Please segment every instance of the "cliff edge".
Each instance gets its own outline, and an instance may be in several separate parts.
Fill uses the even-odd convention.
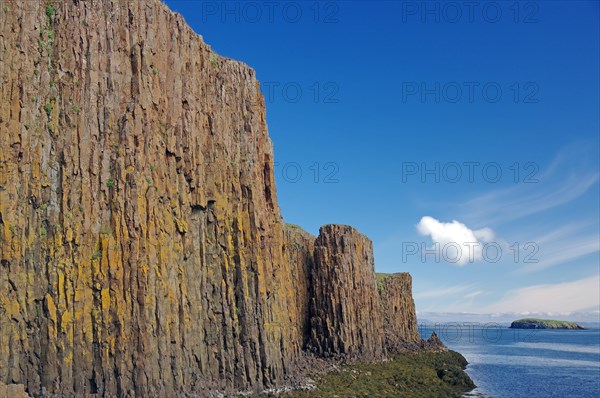
[[[22,386],[32,395],[45,393],[63,396],[183,396],[217,390],[259,390],[292,382],[307,351],[320,356],[344,356],[371,359],[383,358],[396,346],[418,342],[410,285],[404,276],[386,283],[383,296],[377,293],[371,241],[348,226],[325,226],[317,238],[283,223],[277,202],[273,171],[273,151],[265,120],[265,106],[254,71],[242,63],[219,56],[174,13],[158,0],[14,1],[0,1],[0,236],[0,382],[19,394]]]

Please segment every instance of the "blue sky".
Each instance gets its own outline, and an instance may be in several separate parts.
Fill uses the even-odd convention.
[[[316,234],[323,223],[351,224],[374,240],[377,272],[411,272],[418,316],[433,319],[441,313],[540,313],[586,320],[598,320],[600,271],[599,104],[599,3],[595,1],[477,2],[473,9],[461,2],[209,2],[168,0],[167,5],[179,12],[217,53],[245,62],[255,69],[266,98],[269,131],[274,143],[278,197],[284,219]],[[472,237],[488,251],[465,263],[451,263],[441,250]],[[436,262],[433,253],[422,259],[422,249],[432,249],[437,241],[441,259]],[[500,260],[492,262],[498,248]]]

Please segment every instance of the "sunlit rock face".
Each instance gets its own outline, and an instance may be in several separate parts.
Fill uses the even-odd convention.
[[[44,392],[64,396],[181,396],[213,390],[256,390],[287,383],[297,375],[297,364],[308,347],[321,356],[350,355],[366,359],[384,357],[386,350],[385,324],[410,340],[413,335],[410,314],[390,321],[384,306],[407,297],[398,314],[410,313],[410,289],[403,285],[380,301],[374,277],[372,243],[349,226],[325,226],[318,238],[283,223],[278,207],[273,172],[273,150],[267,131],[264,102],[254,71],[245,64],[216,55],[186,23],[158,0],[69,0],[61,1],[5,1],[0,16],[0,314],[0,382],[20,394],[20,385],[33,396]]]
[[[311,277],[311,331],[310,348],[321,355],[328,356],[366,357],[375,359],[383,357],[385,353],[383,330],[383,314],[375,279],[372,241],[351,226],[335,225],[326,225],[320,228],[320,234],[316,240],[314,254],[315,264]]]
[[[379,291],[382,299],[384,323],[384,330],[386,346],[389,352],[398,352],[413,349],[421,343],[421,337],[419,333],[418,328],[415,306],[412,296],[412,279],[409,273],[398,273],[384,275],[379,282]]]

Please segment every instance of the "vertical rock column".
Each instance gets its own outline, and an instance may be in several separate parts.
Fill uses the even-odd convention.
[[[182,19],[159,0],[46,0],[38,1],[0,1],[0,255],[0,383],[23,385],[32,396],[44,391],[63,397],[98,396],[206,396],[205,389],[258,389],[278,384],[291,374],[301,343],[294,339],[297,315],[289,264],[282,251],[284,236],[275,187],[272,145],[267,131],[265,103],[254,71],[242,63],[218,56]]]
[[[415,307],[412,295],[412,279],[409,273],[396,273],[381,277],[378,283],[383,309],[385,342],[387,350],[393,352],[416,348],[421,341],[418,329]]]
[[[25,386],[21,384],[12,384],[6,385],[0,381],[0,397],[5,398],[31,398],[25,391]]]
[[[304,348],[310,327],[309,304],[310,306],[310,273],[314,266],[314,259],[313,254],[315,241],[315,237],[297,226],[289,224],[285,224],[284,233],[284,253],[287,257],[290,266],[292,282],[292,286],[289,291],[292,301],[296,303],[297,311],[296,316],[292,317],[291,321],[295,335],[295,340],[301,345],[300,350]]]
[[[321,227],[319,236],[316,240],[314,252],[315,265],[311,275],[311,326],[309,348],[317,354],[329,357],[360,358],[364,360],[381,358],[385,355],[381,306],[375,279],[372,243],[369,239],[350,226],[336,225],[326,225]]]

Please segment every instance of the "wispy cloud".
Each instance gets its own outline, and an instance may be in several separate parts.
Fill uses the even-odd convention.
[[[464,207],[468,212],[468,217],[476,220],[480,223],[488,225],[497,225],[520,219],[533,214],[545,211],[570,202],[580,197],[599,181],[600,173],[588,173],[583,175],[572,176],[557,183],[545,184],[524,184],[502,190],[497,190],[477,197],[466,202]]]
[[[594,235],[581,238],[573,238],[561,241],[556,241],[555,244],[540,244],[540,257],[539,262],[528,264],[516,271],[517,274],[525,274],[539,271],[561,264],[570,262],[581,258],[587,255],[600,251],[600,236]]]
[[[444,287],[424,291],[414,292],[414,299],[433,299],[445,297],[452,297],[463,293],[473,288],[477,284],[473,283],[474,284],[462,284]]]
[[[483,294],[484,294],[484,292],[480,290],[469,293],[470,294],[464,295],[465,299],[470,300],[472,301],[474,298]]]
[[[577,142],[559,152],[541,175],[537,176],[539,183],[522,183],[508,188],[491,191],[467,201],[464,206],[464,219],[475,225],[491,225],[495,228],[502,224],[521,219],[527,220],[535,214],[545,212],[548,216],[546,225],[540,226],[533,222],[523,229],[514,230],[512,234],[505,236],[507,243],[518,242],[522,245],[532,242],[539,250],[533,257],[537,262],[523,262],[523,257],[519,261],[522,265],[514,272],[521,275],[540,271],[562,264],[580,260],[584,257],[600,251],[600,236],[598,232],[598,221],[586,211],[563,213],[560,207],[578,199],[599,185],[600,177],[598,170],[597,148]],[[561,222],[566,219],[566,225]]]
[[[586,256],[600,251],[600,236],[598,233],[598,225],[596,220],[589,220],[585,221],[573,222],[558,227],[549,231],[521,231],[514,236],[514,240],[521,243],[522,247],[526,242],[533,242],[538,249],[537,253],[532,256],[537,261],[533,263],[527,263],[523,262],[522,266],[514,271],[517,274],[527,274],[574,261],[580,261]],[[521,254],[526,255],[524,249]]]
[[[569,313],[578,311],[595,310],[600,306],[600,275],[594,275],[594,276],[574,281],[552,284],[547,284],[535,285],[510,291],[499,301],[485,308],[484,313]]]
[[[481,289],[477,290],[479,283],[461,283],[461,284],[431,288],[423,291],[418,291],[414,293],[416,307],[421,311],[441,311],[450,312],[471,311],[476,308],[475,304],[481,296],[489,294]]]
[[[579,222],[562,225],[549,231],[546,231],[541,234],[533,239],[536,243],[541,244],[547,243],[552,244],[556,243],[558,241],[562,241],[569,237],[581,233],[586,227],[595,226],[597,221],[586,221],[584,222]]]
[[[550,164],[542,174],[536,177],[538,183],[520,183],[511,187],[493,190],[471,199],[463,203],[464,214],[463,218],[481,225],[492,225],[496,226],[549,210],[576,200],[590,190],[600,179],[598,168],[597,153],[592,153],[589,146],[578,144],[569,147],[558,153]]]

